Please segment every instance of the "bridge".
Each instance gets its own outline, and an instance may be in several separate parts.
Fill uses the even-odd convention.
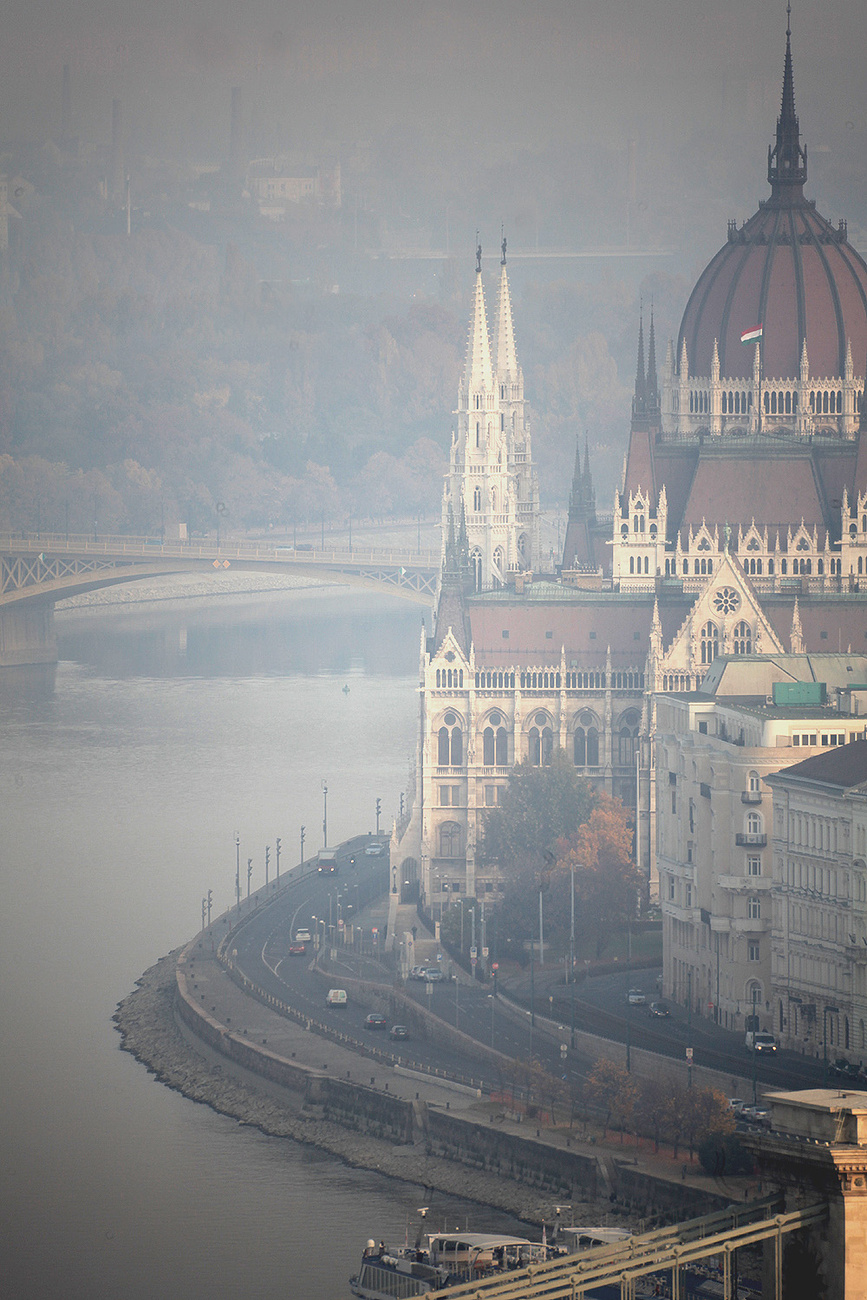
[[[783,1197],[776,1196],[728,1208],[692,1220],[632,1236],[614,1244],[597,1246],[510,1273],[483,1277],[439,1290],[436,1300],[582,1300],[597,1293],[597,1288],[618,1286],[621,1300],[635,1300],[639,1294],[652,1294],[640,1284],[653,1287],[662,1277],[673,1300],[686,1298],[686,1269],[720,1260],[719,1281],[713,1292],[722,1300],[734,1300],[738,1292],[737,1249],[767,1243],[771,1256],[771,1287],[762,1286],[767,1300],[783,1300],[783,1243],[789,1233],[824,1230],[829,1216],[828,1205],[821,1201],[785,1213]]]
[[[53,615],[56,601],[103,587],[188,572],[211,574],[238,571],[297,574],[323,582],[354,585],[393,594],[429,607],[433,607],[441,559],[439,551],[350,546],[345,549],[239,541],[166,541],[158,537],[100,536],[39,533],[34,535],[0,537],[0,666],[54,662],[58,657]]]

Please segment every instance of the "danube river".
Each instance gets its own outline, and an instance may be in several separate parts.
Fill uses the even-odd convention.
[[[428,1201],[434,1226],[487,1226],[472,1207],[347,1167],[320,1152],[252,1132],[169,1091],[120,1048],[110,1017],[143,970],[196,932],[208,889],[219,912],[233,901],[238,832],[243,878],[252,857],[254,888],[264,880],[264,849],[282,837],[281,867],[297,862],[302,823],[308,852],[320,847],[326,782],[329,843],[374,826],[377,796],[388,828],[409,775],[414,745],[420,608],[358,593],[317,591],[134,605],[58,615],[61,659],[55,673],[0,670],[0,766],[3,899],[0,924],[2,1202],[0,1268],[4,1300],[219,1300],[254,1295],[260,1300],[339,1300],[368,1236],[400,1238],[416,1232],[418,1206]]]

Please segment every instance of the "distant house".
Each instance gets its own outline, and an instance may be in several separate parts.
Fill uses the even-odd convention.
[[[341,184],[339,163],[332,169],[295,165],[282,158],[252,160],[247,169],[246,189],[256,203],[261,215],[276,221],[284,219],[293,210],[305,205],[339,208],[341,204]]]

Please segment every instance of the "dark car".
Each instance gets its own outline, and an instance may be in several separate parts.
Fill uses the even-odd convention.
[[[649,1005],[649,1014],[655,1017],[667,1017],[671,1014],[668,1006],[665,1002],[655,1001]]]
[[[305,955],[306,951],[306,943],[296,943],[291,944],[288,950],[289,955]]]
[[[390,1039],[395,1040],[405,1040],[409,1038],[409,1034],[408,1030],[405,1026],[398,1024],[392,1026],[389,1032]]]
[[[365,1019],[365,1027],[372,1030],[384,1029],[387,1023],[384,1015],[374,1012],[367,1015]]]

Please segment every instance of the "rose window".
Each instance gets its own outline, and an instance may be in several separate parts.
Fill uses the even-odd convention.
[[[741,602],[740,594],[734,589],[729,587],[724,587],[715,593],[713,600],[714,608],[721,614],[731,614],[737,611]]]

